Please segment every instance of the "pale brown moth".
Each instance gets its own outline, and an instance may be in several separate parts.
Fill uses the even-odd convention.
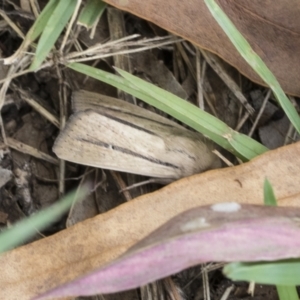
[[[81,90],[73,93],[72,100],[74,113],[69,119],[65,128],[59,135],[54,145],[53,150],[59,158],[80,164],[159,178],[174,180],[214,168],[219,167],[219,159],[211,152],[213,145],[200,134],[193,132],[166,118],[142,108],[114,98],[86,91]]]

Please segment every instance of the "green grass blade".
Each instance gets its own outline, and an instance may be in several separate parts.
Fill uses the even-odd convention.
[[[80,25],[84,26],[89,29],[93,27],[99,20],[101,16],[105,10],[107,6],[107,4],[100,0],[88,0],[86,4],[82,10],[79,16],[77,23]]]
[[[76,5],[78,1],[72,0],[60,0],[57,4],[43,29],[44,29],[41,36],[37,46],[36,53],[35,57],[31,66],[30,65],[30,70],[36,70],[47,56],[51,50],[57,40],[73,13]]]
[[[204,0],[208,8],[215,19],[224,31],[238,51],[241,55],[254,70],[265,82],[272,90],[276,98],[285,112],[287,116],[298,132],[300,133],[300,119],[296,110],[290,101],[285,94],[276,78],[273,74],[268,68],[262,60],[253,50],[250,45],[237,29],[235,26],[214,0]]]
[[[8,250],[22,243],[35,234],[36,234],[37,230],[41,230],[45,228],[54,221],[67,211],[72,204],[76,195],[76,199],[79,199],[83,197],[87,194],[87,188],[84,188],[80,191],[71,193],[55,204],[48,208],[30,217],[31,218],[24,219],[19,222],[11,228],[4,231],[0,234],[0,253]]]
[[[269,150],[266,147],[254,140],[248,136],[235,131],[233,131],[233,135],[231,139],[228,139],[229,142],[233,149],[240,154],[240,157],[244,157],[248,159],[249,160]]]
[[[266,179],[265,178],[264,187],[264,201],[265,205],[267,205],[276,206],[277,204],[276,198],[274,193],[273,188],[269,181]]]
[[[152,102],[148,103],[155,106],[198,131],[201,132],[208,137],[212,139],[210,133],[216,134],[223,138],[225,138],[229,145],[227,149],[233,149],[232,153],[237,153],[242,158],[249,160],[267,151],[267,148],[246,135],[241,134],[233,130],[223,122],[186,101],[145,81],[119,69],[117,71],[132,84],[133,84],[139,89],[141,89],[153,98]],[[209,133],[205,133],[206,129]]]
[[[124,78],[86,65],[73,63],[66,66],[72,69],[99,80],[103,81],[140,99],[154,106],[193,128],[206,136],[224,148],[243,159],[249,160],[258,155],[267,151],[268,149],[252,139],[236,132],[229,127],[223,122],[186,101],[170,93],[130,74],[121,70],[117,70]],[[238,151],[239,147],[247,150],[240,154]],[[240,141],[247,141],[247,145],[240,145]],[[232,143],[233,138],[236,144]]]
[[[44,8],[26,35],[26,39],[31,42],[30,43],[40,36],[53,13],[59,2],[59,0],[50,0]]]
[[[276,285],[278,295],[280,300],[299,300],[298,294],[297,291],[296,286],[290,285],[292,286],[280,285]],[[264,201],[265,205],[277,206],[277,201],[274,192],[273,188],[270,182],[266,179],[265,178],[264,187]]]
[[[272,262],[256,263],[230,263],[224,267],[223,272],[227,277],[233,280],[237,280],[254,281],[263,284],[269,284],[285,286],[291,286],[300,285],[300,259],[292,259],[290,260],[285,260]]]
[[[280,300],[299,300],[297,291],[295,286],[276,285],[278,295]],[[266,179],[265,178],[264,187],[264,201],[265,205],[277,206],[277,201],[274,192],[273,188],[270,182]]]
[[[276,286],[277,290],[280,300],[299,300],[299,298],[296,287],[294,286],[284,286],[278,285]]]

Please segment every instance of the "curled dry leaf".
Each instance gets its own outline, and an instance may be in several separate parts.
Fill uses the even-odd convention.
[[[200,263],[215,261],[250,261],[273,260],[300,256],[299,225],[300,209],[247,205],[241,205],[235,202],[229,202],[194,208],[175,217],[140,242],[115,261],[81,278],[57,288],[35,299],[41,300],[59,297],[112,293],[136,288]]]
[[[298,181],[300,170],[300,142],[276,150],[270,151],[245,164],[236,167],[214,170],[182,179],[171,184],[154,193],[146,194],[105,213],[77,224],[52,236],[5,253],[0,256],[1,271],[0,275],[1,297],[12,300],[28,300],[47,291],[77,278],[111,262],[135,244],[172,218],[189,209],[214,203],[227,202],[238,202],[242,204],[263,204],[263,184],[266,176],[272,184],[279,205],[288,206],[300,206],[300,187]],[[214,248],[210,248],[213,253]]]
[[[246,0],[235,1],[229,0],[217,0],[220,6],[247,40],[255,51],[262,59],[277,78],[285,92],[300,96],[300,87],[298,83],[300,79],[300,72],[298,72],[298,55],[300,48],[300,37],[299,33],[300,25],[299,19],[300,13],[300,7],[297,0],[284,1],[284,0],[276,1],[276,6],[272,1]],[[133,0],[104,0],[105,2],[148,20],[173,33],[182,37],[203,48],[215,53],[234,66],[243,74],[257,83],[264,84],[260,78],[243,59],[231,43],[221,28],[214,19],[207,8],[203,0],[193,0],[181,1],[171,0],[167,1],[153,0],[145,1]]]

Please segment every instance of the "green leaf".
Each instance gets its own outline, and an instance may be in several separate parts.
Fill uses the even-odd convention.
[[[254,51],[251,46],[237,29],[235,26],[214,0],[204,0],[206,4],[212,15],[226,34],[241,55],[254,70],[266,83],[272,90],[276,98],[285,112],[287,116],[298,132],[300,133],[300,118],[296,110],[290,101],[285,94],[276,78],[263,61]]]
[[[265,205],[267,205],[276,206],[277,204],[276,198],[274,193],[273,188],[271,184],[268,180],[269,179],[265,179],[264,186],[264,201]]]
[[[237,280],[254,281],[263,284],[269,284],[287,286],[291,286],[300,285],[300,259],[292,259],[290,260],[284,260],[272,262],[256,263],[230,263],[224,267],[223,272],[227,277],[233,280]]]
[[[228,140],[233,149],[240,154],[241,157],[244,157],[249,160],[267,151],[268,149],[263,145],[257,142],[248,136],[235,131],[233,132],[233,136],[232,138]]]
[[[148,103],[168,113],[177,119],[205,135],[217,143],[220,137],[225,138],[229,145],[228,145],[226,149],[237,154],[240,158],[249,160],[267,151],[268,149],[259,143],[249,137],[239,133],[230,128],[223,122],[186,101],[145,81],[130,74],[122,70],[117,69],[118,72],[138,88],[140,88],[153,98],[152,102]],[[216,141],[212,134],[220,135]]]
[[[8,250],[22,243],[35,234],[36,234],[37,230],[41,230],[45,228],[60,217],[64,213],[68,210],[74,201],[83,197],[87,194],[87,188],[82,188],[77,194],[74,192],[66,196],[60,201],[46,209],[34,215],[29,218],[24,219],[19,222],[11,228],[7,229],[0,234],[0,253]]]
[[[59,0],[50,0],[44,8],[28,32],[26,36],[26,41],[27,39],[30,43],[33,41],[37,38],[38,38],[45,28],[48,22],[59,2]]]
[[[284,286],[278,285],[276,286],[279,297],[282,300],[299,300],[299,298],[296,287],[294,286]]]
[[[66,65],[70,68],[86,75],[105,82],[138,98],[154,106],[193,128],[206,136],[222,147],[243,159],[250,159],[269,150],[268,149],[252,139],[236,132],[223,122],[188,102],[166,91],[128,73],[118,69],[117,70],[124,78],[83,64],[73,63]],[[248,141],[246,146],[241,145],[240,142]],[[237,151],[238,148],[243,149],[243,154]],[[231,139],[235,140],[234,144]]]
[[[99,20],[105,10],[107,6],[107,4],[100,0],[88,0],[86,4],[82,10],[79,16],[77,23],[80,25],[84,26],[89,29],[93,27]]]
[[[44,29],[41,36],[37,46],[36,53],[34,60],[30,67],[30,70],[36,70],[42,63],[49,53],[71,17],[74,11],[77,1],[73,0],[60,0],[57,4],[51,15],[48,20],[43,29]]]

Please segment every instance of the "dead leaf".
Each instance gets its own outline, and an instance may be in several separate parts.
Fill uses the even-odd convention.
[[[218,0],[219,4],[250,44],[255,51],[272,71],[286,93],[300,96],[300,74],[298,66],[298,55],[300,48],[299,22],[300,8],[297,0],[287,1],[277,1],[275,6],[272,1],[262,2],[258,0],[242,0],[238,1],[228,0]],[[136,0],[103,0],[118,8],[129,12],[154,23],[167,30],[188,40],[202,48],[206,49],[218,55],[230,64],[236,67],[239,71],[250,79],[260,84],[265,84],[239,54],[209,12],[203,0],[174,1],[166,1],[152,0],[147,2]]]
[[[300,187],[298,181],[300,170],[300,142],[271,151],[239,166],[211,171],[185,178],[175,182],[156,192],[144,195],[122,205],[108,212],[82,222],[43,240],[35,242],[0,255],[1,270],[0,275],[1,296],[5,299],[15,300],[19,299],[27,300],[44,292],[81,276],[113,260],[157,228],[175,216],[187,210],[198,206],[223,202],[238,202],[244,204],[263,204],[263,183],[266,176],[272,184],[280,206],[300,206]]]
[[[175,217],[152,233],[115,261],[95,271],[63,286],[57,288],[34,299],[39,300],[49,299],[54,297],[83,296],[112,293],[137,288],[161,278],[177,273],[192,266],[213,261],[219,262],[275,260],[289,258],[295,258],[300,256],[299,226],[300,208],[284,208],[253,205],[241,205],[235,202],[229,202],[194,208]]]

